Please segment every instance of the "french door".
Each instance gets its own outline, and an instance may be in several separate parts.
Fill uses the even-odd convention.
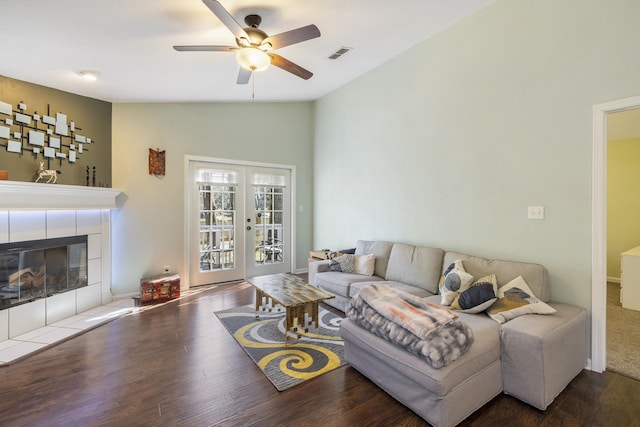
[[[280,273],[291,271],[292,260],[291,211],[291,169],[285,168],[256,166],[204,161],[189,161],[188,203],[189,281],[192,286],[238,280],[257,275]]]

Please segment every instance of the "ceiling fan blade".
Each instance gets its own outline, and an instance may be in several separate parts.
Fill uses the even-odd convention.
[[[203,2],[220,20],[232,33],[238,40],[244,38],[250,40],[248,35],[237,21],[233,17],[218,1],[214,0],[203,0]]]
[[[251,78],[252,72],[251,70],[246,69],[242,67],[240,67],[237,79],[237,84],[247,84]]]
[[[290,61],[276,54],[272,53],[267,53],[271,58],[271,64],[282,69],[291,73],[303,79],[307,80],[313,76],[313,73]]]
[[[267,43],[271,44],[272,49],[277,49],[297,43],[315,38],[321,36],[319,29],[314,24],[281,33],[265,38],[261,44],[263,45]]]
[[[172,47],[177,51],[234,51],[239,49],[237,47],[229,46],[205,45],[178,45]]]

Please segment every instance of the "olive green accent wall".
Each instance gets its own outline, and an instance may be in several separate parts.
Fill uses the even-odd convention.
[[[607,276],[613,278],[620,278],[621,268],[621,253],[640,245],[640,138],[628,139],[608,142],[607,171],[608,178],[607,185]]]
[[[74,164],[63,159],[61,163],[58,159],[51,160],[50,168],[63,172],[58,175],[57,184],[86,185],[86,167],[96,168],[96,185],[100,184],[111,188],[111,121],[112,107],[111,103],[82,96],[6,77],[0,75],[0,101],[11,104],[15,110],[17,105],[21,101],[27,105],[27,113],[31,114],[36,111],[41,115],[47,114],[47,106],[50,106],[50,115],[54,116],[58,112],[63,113],[81,129],[78,133],[91,138],[95,143],[84,145],[84,152]],[[0,149],[0,169],[9,171],[9,180],[18,181],[34,181],[34,175],[44,157],[39,153],[35,159],[33,153],[25,152],[21,155],[7,151],[3,145]],[[0,124],[5,125],[5,120],[8,116],[0,114]],[[0,143],[6,145],[4,138]],[[27,145],[23,141],[23,147]]]

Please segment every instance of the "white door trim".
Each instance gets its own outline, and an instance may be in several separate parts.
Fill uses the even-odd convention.
[[[592,279],[591,283],[592,291],[591,318],[591,370],[602,373],[606,368],[606,254],[607,188],[607,115],[611,113],[628,110],[640,107],[640,95],[610,102],[599,104],[593,106],[593,140],[592,163]]]
[[[183,179],[184,185],[183,197],[184,215],[183,220],[184,236],[185,236],[183,244],[184,263],[183,270],[184,281],[189,287],[190,281],[189,275],[191,239],[194,237],[190,235],[189,228],[189,223],[188,219],[190,214],[189,197],[190,186],[189,167],[190,162],[204,162],[219,163],[231,165],[286,169],[290,171],[291,175],[291,219],[290,223],[291,229],[291,256],[290,271],[294,272],[296,264],[296,214],[295,207],[297,206],[296,201],[296,166],[290,165],[236,160],[193,155],[185,155],[184,160],[184,175]]]

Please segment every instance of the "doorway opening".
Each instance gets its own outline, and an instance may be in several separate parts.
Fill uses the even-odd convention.
[[[592,299],[591,326],[591,370],[602,373],[606,368],[606,312],[607,278],[606,260],[607,256],[607,235],[606,231],[607,219],[607,193],[606,189],[607,181],[607,116],[612,113],[640,108],[640,96],[636,96],[606,103],[595,105],[593,109],[593,140],[592,163]]]

